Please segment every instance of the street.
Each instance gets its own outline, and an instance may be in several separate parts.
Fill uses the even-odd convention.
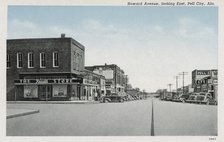
[[[151,130],[153,130],[155,136],[201,136],[205,135],[210,136],[217,136],[217,106],[213,106],[172,102],[161,101],[157,99],[149,99],[147,100],[132,101],[121,103],[111,103],[89,104],[7,104],[7,108],[30,109],[37,109],[41,111],[39,113],[7,119],[7,136],[151,136]],[[154,109],[152,117],[152,101]],[[152,118],[155,120],[152,126]]]

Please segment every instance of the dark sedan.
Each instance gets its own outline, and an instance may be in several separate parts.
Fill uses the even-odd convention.
[[[126,100],[126,96],[125,96],[112,95],[108,96],[105,96],[100,99],[101,104],[102,103],[113,102],[124,102]]]

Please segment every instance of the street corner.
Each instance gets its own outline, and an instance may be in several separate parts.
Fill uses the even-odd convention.
[[[29,109],[19,109],[11,108],[7,108],[7,114],[6,118],[8,119],[22,116],[29,115],[41,112],[39,110]]]

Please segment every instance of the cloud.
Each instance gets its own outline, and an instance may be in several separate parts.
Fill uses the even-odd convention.
[[[210,27],[203,23],[197,20],[192,18],[183,17],[179,19],[178,24],[178,30],[176,34],[177,34],[185,38],[207,38],[205,39],[210,38],[217,37],[217,33],[215,32],[214,28]]]
[[[88,19],[84,20],[78,25],[76,24],[67,26],[63,25],[54,24],[46,26],[36,24],[29,21],[24,21],[17,19],[18,20],[9,21],[9,36],[13,36],[17,38],[30,37],[58,37],[61,33],[65,33],[67,37],[72,37],[78,41],[86,47],[85,54],[85,61],[86,65],[94,65],[107,63],[108,64],[116,64],[121,67],[130,78],[130,83],[135,87],[139,87],[148,91],[154,91],[160,88],[166,88],[168,83],[175,83],[173,77],[182,71],[186,71],[190,74],[186,78],[186,84],[191,83],[191,71],[195,69],[202,69],[217,68],[217,38],[216,33],[213,27],[209,27],[206,23],[202,23],[196,19],[190,18],[182,18],[177,21],[177,24],[170,28],[166,28],[166,26],[162,24],[150,24],[139,27],[135,27],[116,25],[118,23],[104,23],[106,22],[95,19]]]
[[[23,29],[24,28],[29,29],[33,29],[37,28],[36,24],[35,24],[30,21],[24,20],[24,21],[16,19],[15,18],[12,22],[12,26],[17,27]]]
[[[83,29],[86,31],[93,33],[95,32],[96,36],[99,32],[99,34],[112,34],[117,32],[117,30],[114,25],[110,24],[109,25],[105,24],[104,24],[98,20],[94,19],[88,19],[86,20],[85,20],[81,23],[83,23]]]

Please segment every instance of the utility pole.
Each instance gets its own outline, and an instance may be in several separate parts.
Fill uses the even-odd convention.
[[[176,92],[178,95],[178,76],[175,76],[176,82]]]
[[[183,95],[184,93],[184,76],[187,75],[187,72],[182,72],[178,75],[182,75],[183,77]]]
[[[168,84],[170,92],[171,92],[171,88],[172,84]]]

